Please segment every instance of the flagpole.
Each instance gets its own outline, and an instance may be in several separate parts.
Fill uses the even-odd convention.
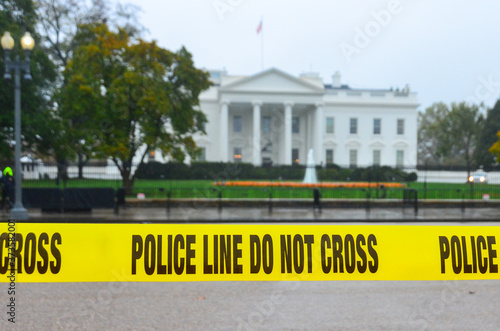
[[[263,31],[263,19],[261,16],[261,22],[262,26],[261,31],[261,71],[265,70],[264,69],[264,48]]]

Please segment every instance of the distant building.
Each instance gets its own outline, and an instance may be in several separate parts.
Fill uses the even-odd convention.
[[[211,71],[211,78],[215,85],[200,95],[200,107],[209,120],[206,126],[207,135],[197,135],[194,140],[203,151],[201,161],[244,162],[260,165],[268,163],[289,165],[293,163],[306,164],[309,149],[314,149],[315,164],[322,165],[332,163],[351,167],[373,165],[404,166],[416,164],[417,146],[417,111],[418,103],[416,95],[407,87],[402,90],[376,89],[354,89],[342,84],[340,73],[334,73],[331,84],[324,84],[318,74],[310,73],[296,77],[274,68],[249,76],[231,76],[223,71]]]

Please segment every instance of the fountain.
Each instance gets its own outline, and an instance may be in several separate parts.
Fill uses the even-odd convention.
[[[307,166],[305,176],[303,182],[303,183],[312,184],[316,184],[317,182],[317,178],[313,153],[313,149],[310,149],[308,153],[307,162]]]

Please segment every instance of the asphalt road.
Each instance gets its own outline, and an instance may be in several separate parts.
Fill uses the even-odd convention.
[[[337,330],[341,329],[368,330],[498,330],[500,323],[500,280],[493,281],[417,282],[366,282],[362,281],[326,282],[214,282],[184,283],[75,283],[17,284],[15,326],[7,320],[7,284],[2,284],[0,297],[4,311],[0,323],[0,330],[217,330]]]

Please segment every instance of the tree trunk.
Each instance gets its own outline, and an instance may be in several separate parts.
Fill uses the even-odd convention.
[[[116,158],[113,158],[112,160],[118,168],[120,172],[122,179],[123,184],[123,188],[125,191],[125,195],[132,195],[134,182],[135,180],[135,176],[131,176],[132,170],[130,161],[122,161]]]
[[[121,172],[123,184],[123,188],[125,189],[125,194],[128,195],[132,195],[133,188],[135,176],[131,176],[132,168],[131,170],[130,162],[125,161],[127,162],[122,162],[123,168],[122,166]]]
[[[467,173],[467,178],[471,177],[470,176],[472,166],[471,163],[472,163],[469,155],[467,151],[466,155],[466,159]]]
[[[125,190],[125,194],[128,195],[132,195],[133,192],[134,178],[130,178],[129,174],[128,176],[126,176],[122,177],[123,183],[123,187]]]
[[[67,160],[65,159],[60,159],[58,160],[57,161],[57,180],[58,184],[60,179],[61,180],[66,181],[68,178],[68,167]]]
[[[84,159],[84,155],[80,153],[78,153],[78,177],[79,179],[83,179],[83,168],[86,163],[86,160]]]

